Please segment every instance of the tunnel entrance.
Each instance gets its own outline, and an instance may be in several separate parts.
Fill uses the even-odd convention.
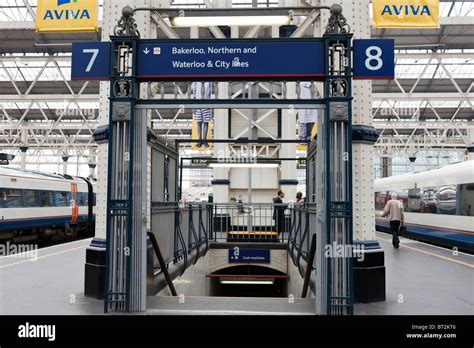
[[[210,295],[218,297],[270,297],[274,298],[283,297],[287,297],[288,289],[288,275],[279,271],[265,267],[249,265],[242,265],[227,268],[220,270],[208,275],[210,279]]]

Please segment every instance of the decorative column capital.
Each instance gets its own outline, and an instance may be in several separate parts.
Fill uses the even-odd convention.
[[[122,9],[122,16],[119,20],[117,24],[114,28],[114,32],[115,36],[136,36],[140,39],[140,34],[135,20],[133,17],[135,12],[134,9],[129,6],[127,6]]]
[[[333,4],[330,9],[331,14],[327,24],[325,34],[348,34],[351,30],[350,26],[347,24],[347,20],[342,13],[343,9],[341,5],[337,4]]]

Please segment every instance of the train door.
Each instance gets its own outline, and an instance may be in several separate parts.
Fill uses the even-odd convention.
[[[71,225],[77,224],[79,217],[78,197],[78,187],[76,183],[71,183],[72,200],[71,204],[72,210]]]

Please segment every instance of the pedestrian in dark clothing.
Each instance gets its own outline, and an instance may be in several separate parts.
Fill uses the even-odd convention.
[[[284,192],[280,190],[277,197],[273,199],[274,207],[273,219],[275,220],[276,230],[278,234],[285,231],[285,215],[284,213],[287,206],[283,204],[283,200],[285,196]]]

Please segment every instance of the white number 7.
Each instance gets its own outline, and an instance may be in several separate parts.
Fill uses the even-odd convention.
[[[90,72],[96,60],[99,53],[99,49],[85,49],[84,48],[83,53],[87,53],[92,54],[91,60],[90,60],[85,72]]]

